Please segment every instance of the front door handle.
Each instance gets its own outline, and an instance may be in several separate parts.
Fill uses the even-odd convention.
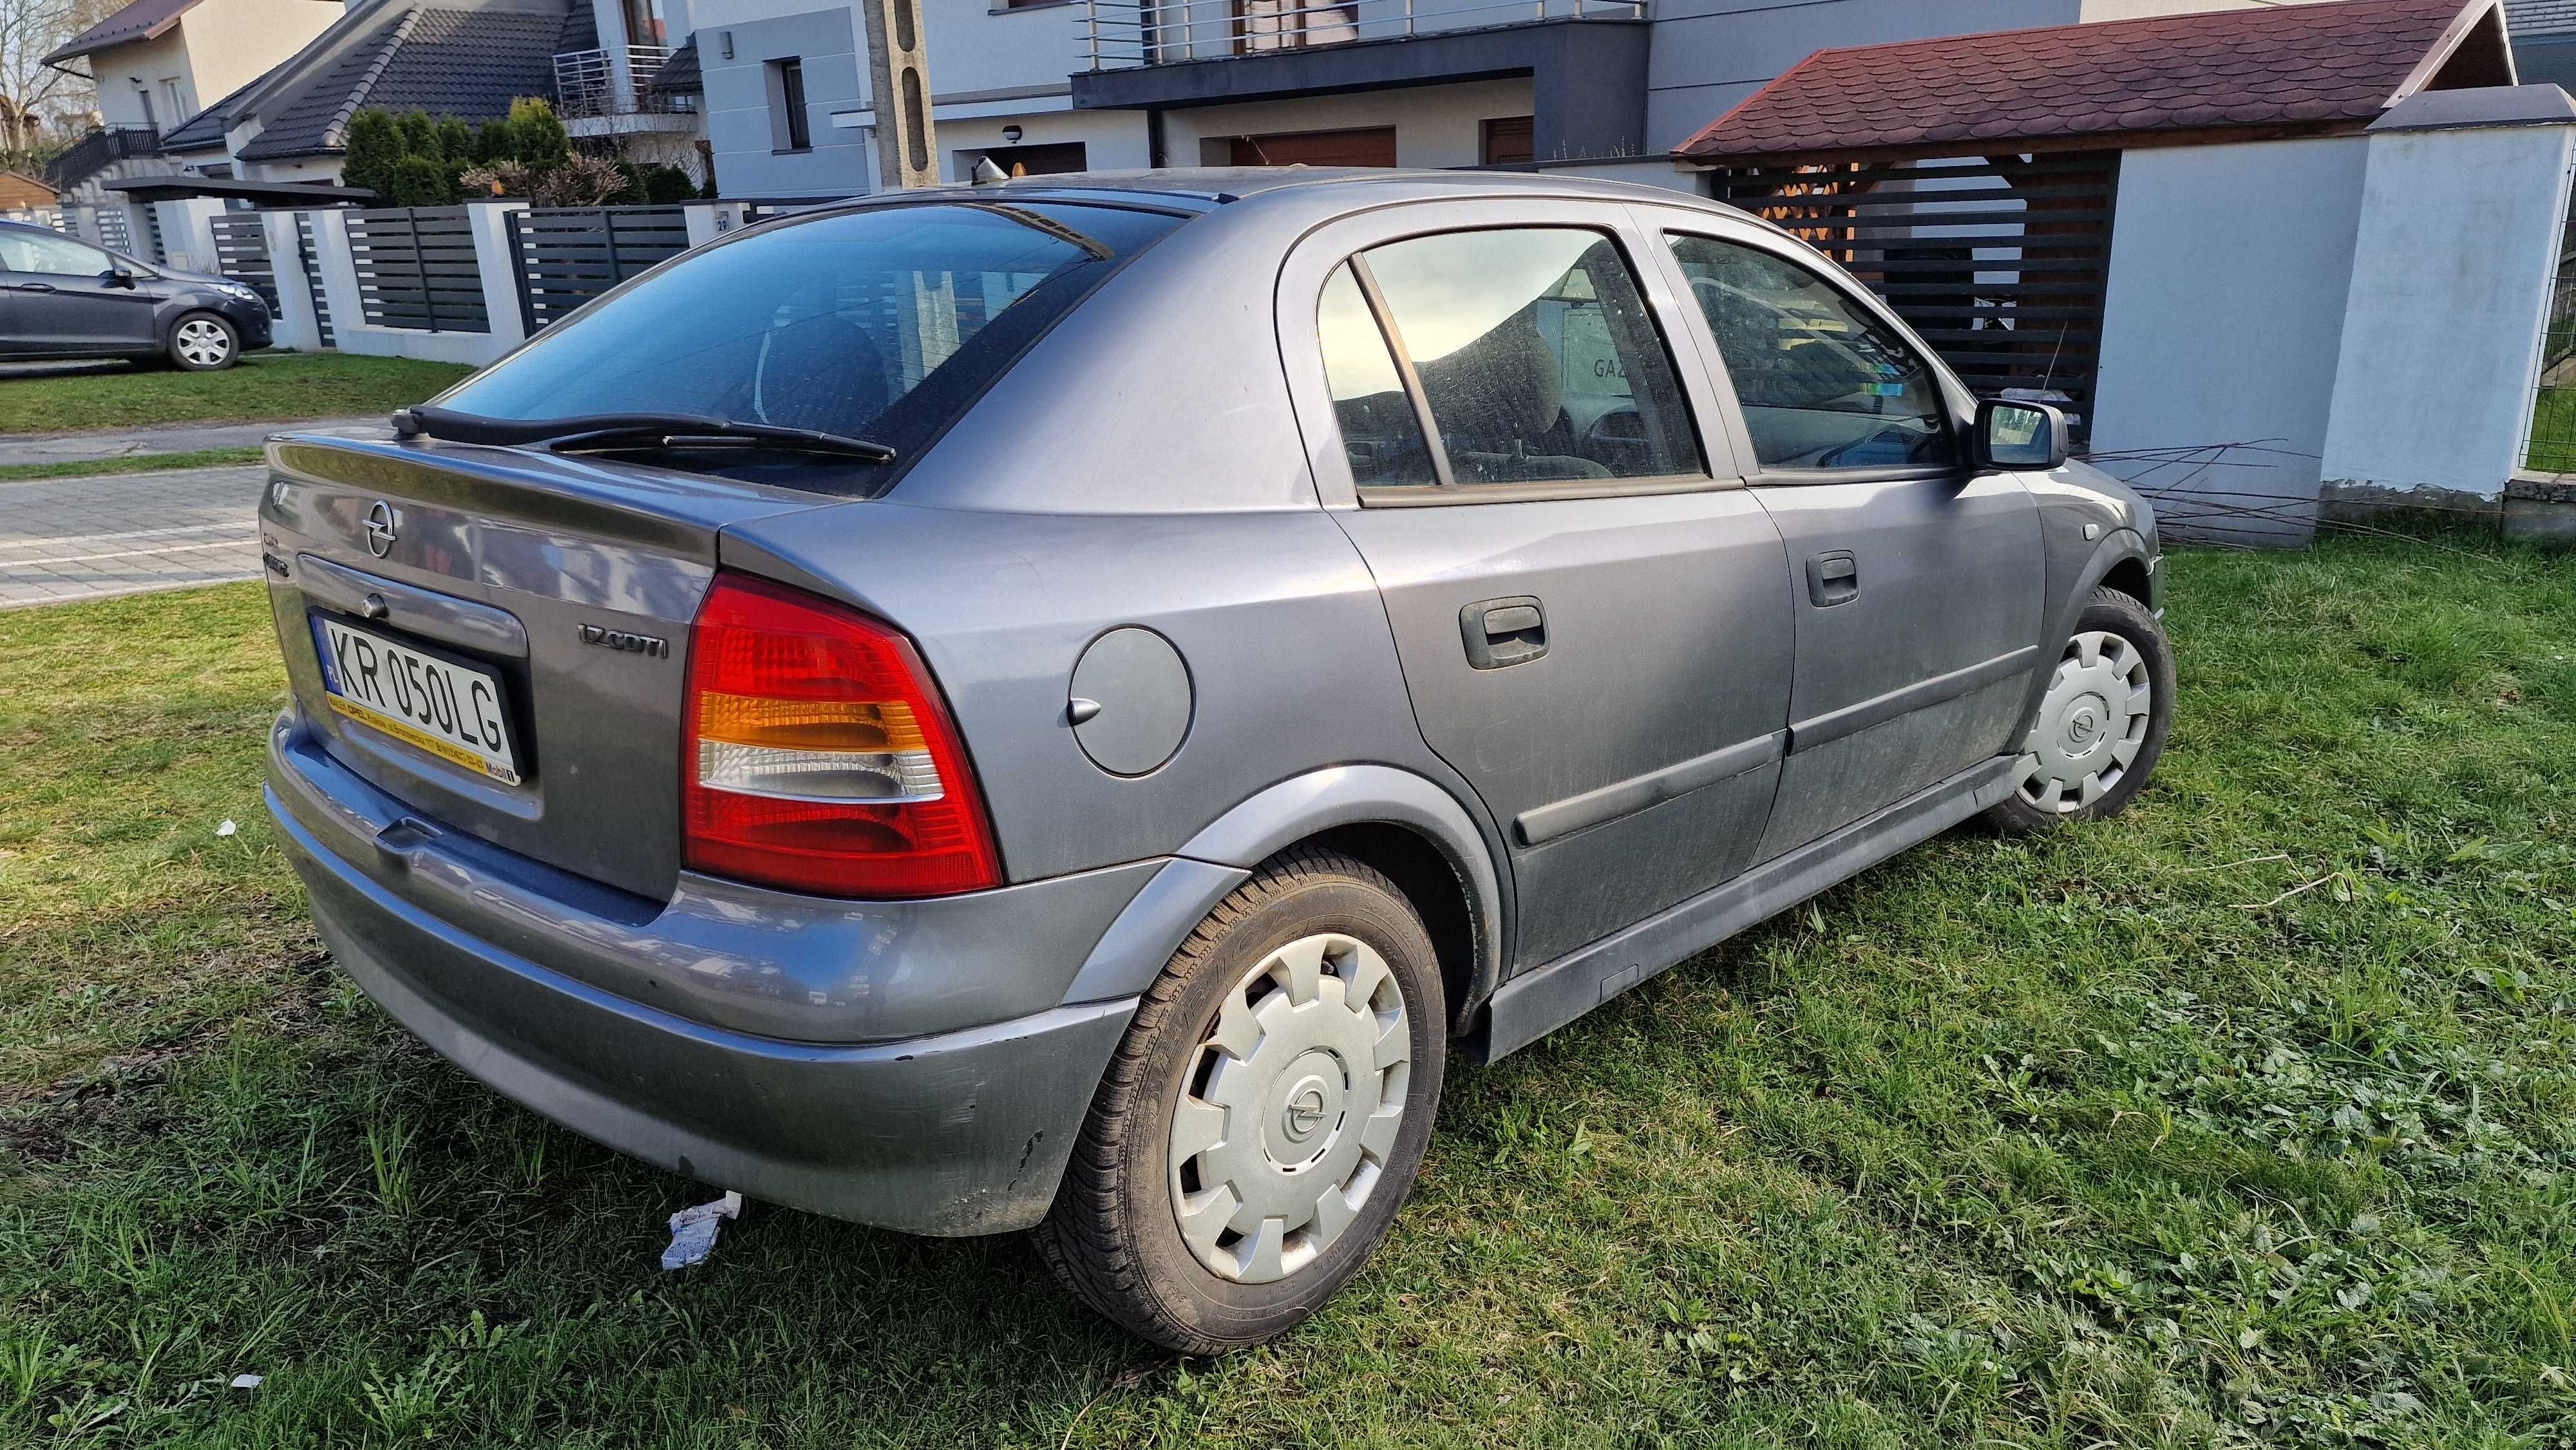
[[[16,290],[31,292],[48,293],[58,290],[50,284],[34,283],[27,284],[13,284]]]
[[[1851,551],[1837,551],[1815,555],[1807,561],[1806,570],[1811,603],[1819,607],[1830,607],[1855,599],[1860,591],[1856,560]]]
[[[1460,619],[1462,638],[1469,663],[1478,670],[1490,670],[1526,663],[1544,656],[1548,648],[1543,607],[1535,596],[1514,596],[1478,601],[1462,608]]]

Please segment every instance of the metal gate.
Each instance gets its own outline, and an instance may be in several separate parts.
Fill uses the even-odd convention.
[[[435,332],[489,332],[489,322],[469,218],[462,206],[352,211],[346,224],[365,323],[386,328]]]
[[[2571,215],[2562,233],[2562,242],[2524,455],[2526,469],[2545,474],[2576,474],[2576,215]]]
[[[506,216],[523,324],[531,335],[621,282],[688,248],[686,213],[678,206],[526,209]]]
[[[298,256],[316,322],[318,346],[331,349],[335,342],[328,302],[317,257],[314,225],[310,213],[298,212],[296,216]]]
[[[93,208],[91,213],[98,230],[98,239],[101,244],[113,250],[130,254],[133,250],[130,229],[124,208],[120,206],[99,206]]]
[[[273,318],[283,315],[272,260],[269,252],[264,214],[248,211],[226,211],[209,219],[221,274],[250,286],[259,293]]]
[[[2087,434],[2098,369],[2119,160],[2118,152],[2067,152],[1882,163],[1783,166],[1715,172],[1715,196],[1786,227],[1842,264],[1877,292],[1982,396],[2014,391],[2065,404],[2079,438]]]
[[[149,258],[155,263],[167,265],[168,257],[157,203],[145,203],[140,208],[144,221]]]

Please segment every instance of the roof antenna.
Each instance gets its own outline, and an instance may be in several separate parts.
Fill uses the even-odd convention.
[[[998,184],[1008,180],[1008,174],[988,155],[980,158],[971,175],[971,184],[978,186]]]

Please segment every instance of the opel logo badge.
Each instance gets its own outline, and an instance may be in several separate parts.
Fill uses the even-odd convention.
[[[364,529],[367,546],[373,557],[382,558],[388,554],[397,537],[396,515],[386,501],[377,500],[366,514]]]
[[[1291,1140],[1301,1141],[1312,1135],[1320,1125],[1325,1115],[1324,1095],[1320,1089],[1310,1087],[1293,1097],[1286,1107],[1284,1125]]]

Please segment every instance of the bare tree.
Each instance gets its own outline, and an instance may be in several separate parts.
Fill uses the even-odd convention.
[[[95,89],[87,78],[43,64],[42,59],[116,6],[99,0],[0,0],[0,151],[1,165],[27,162],[45,137],[47,117],[90,109]]]

